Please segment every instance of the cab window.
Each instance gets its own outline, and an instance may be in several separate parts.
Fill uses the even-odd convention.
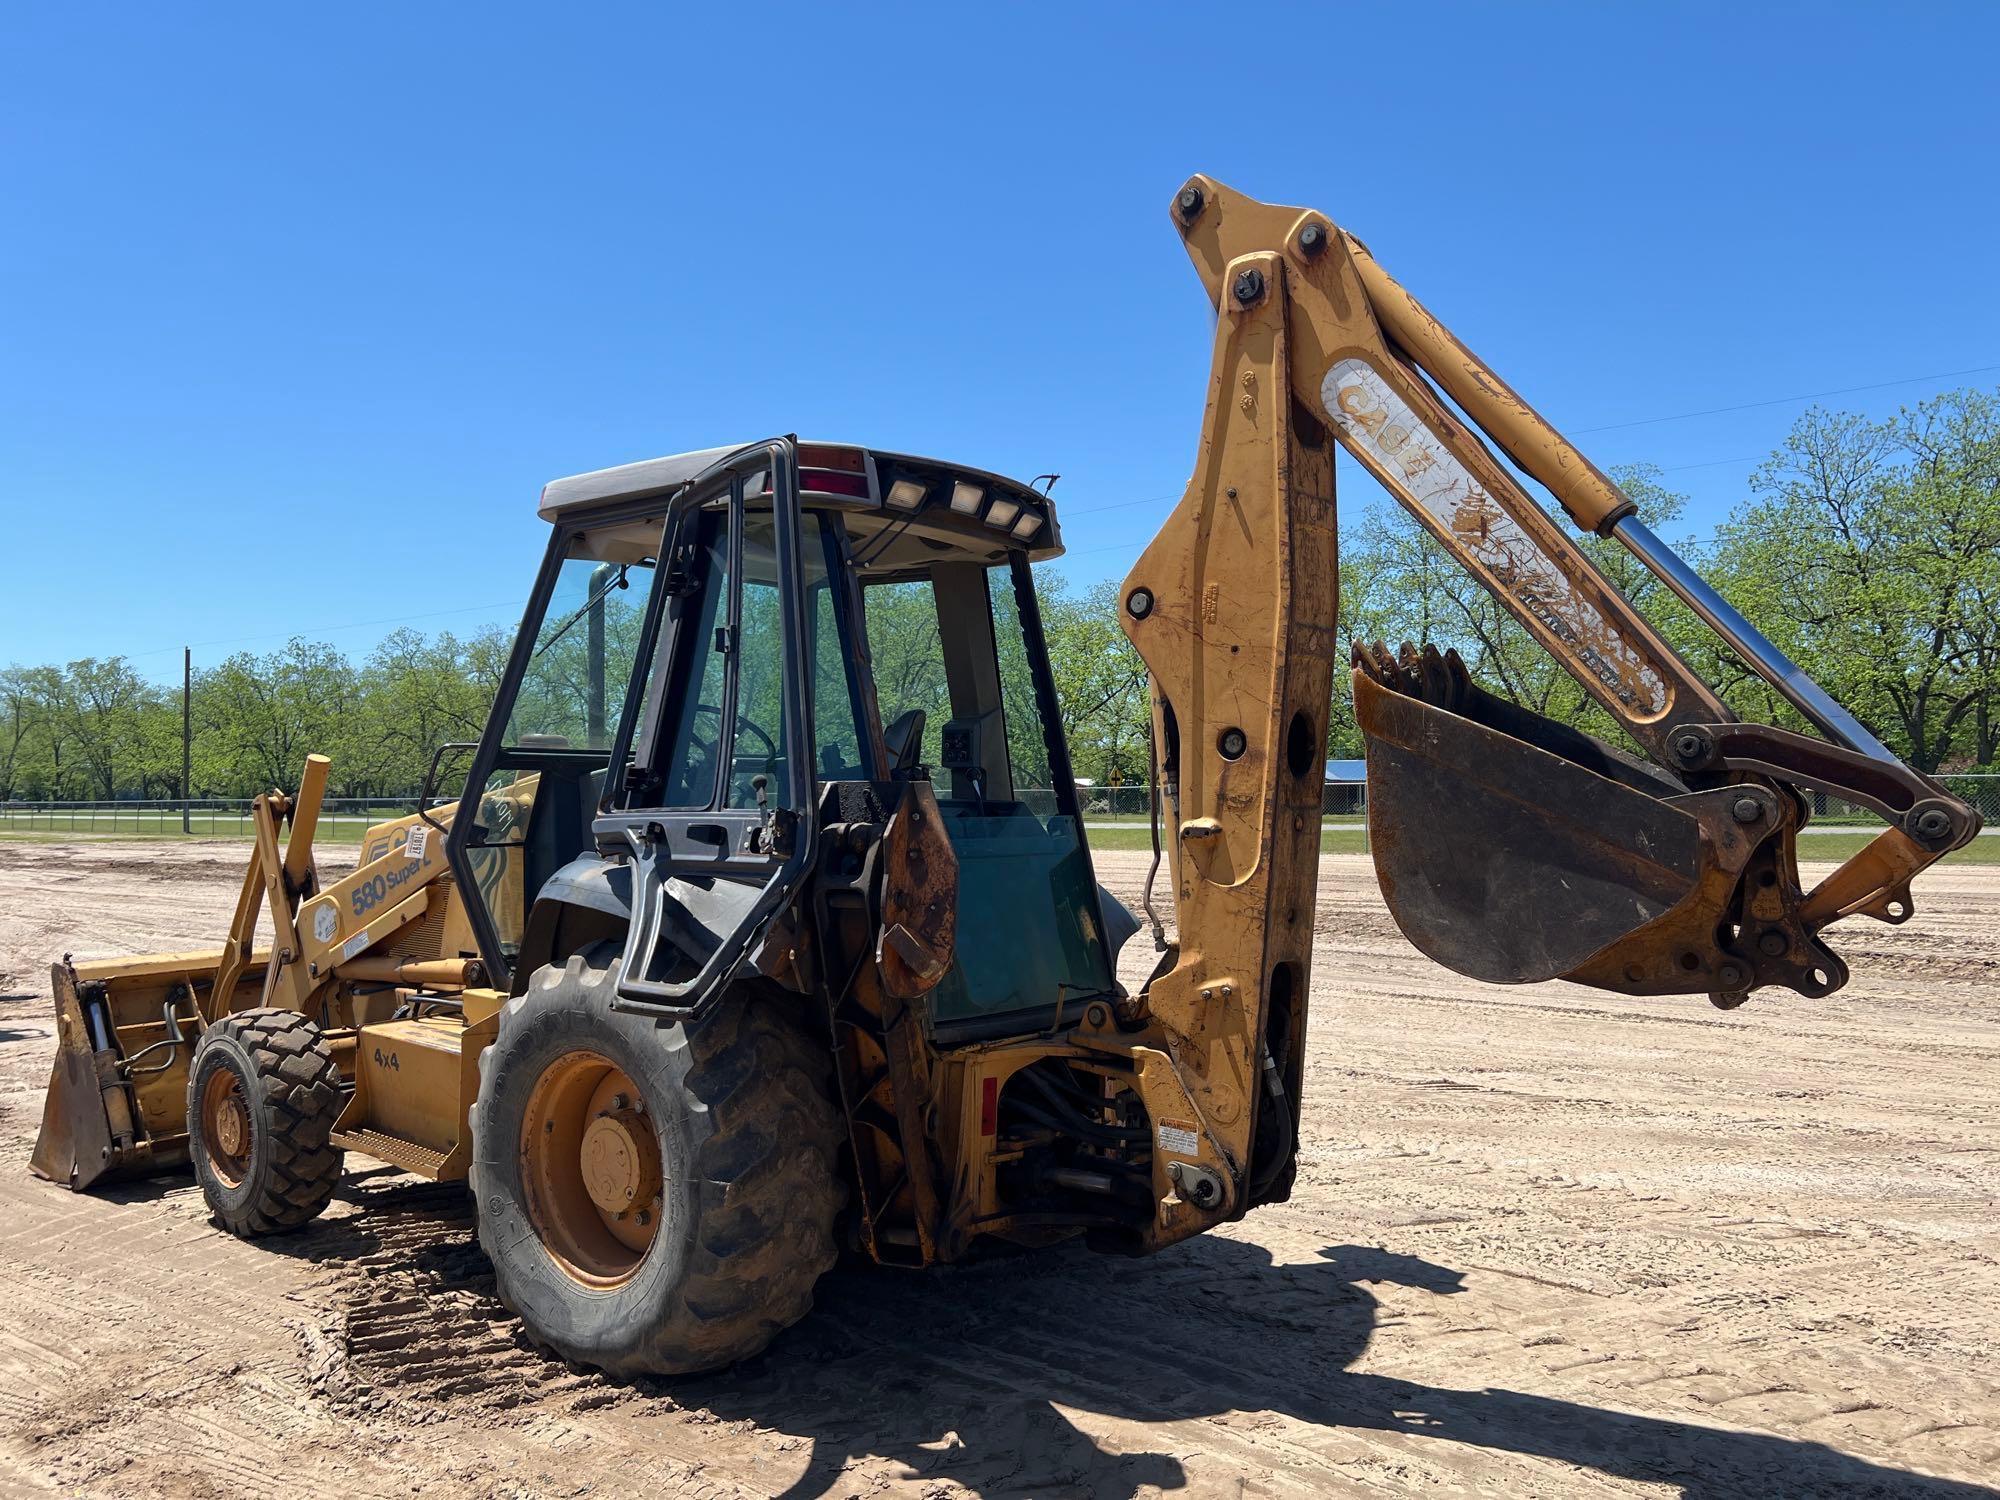
[[[1103,993],[1112,987],[1096,887],[1073,803],[1054,786],[1060,731],[1043,712],[1048,701],[1038,689],[1029,632],[1034,607],[1023,570],[955,561],[865,588],[867,634],[878,702],[890,751],[922,714],[921,763],[928,766],[959,864],[958,942],[954,965],[930,1001],[934,1023],[946,1026],[1047,1009],[1061,998]]]

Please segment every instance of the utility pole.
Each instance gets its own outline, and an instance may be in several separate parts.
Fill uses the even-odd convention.
[[[190,801],[191,795],[191,647],[184,647],[183,718],[183,730],[181,792],[183,834],[191,833]]]

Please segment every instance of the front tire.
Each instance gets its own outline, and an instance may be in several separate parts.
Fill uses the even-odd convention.
[[[525,994],[510,1002],[481,1061],[481,1087],[472,1115],[474,1153],[470,1173],[481,1245],[495,1268],[497,1293],[533,1336],[562,1357],[619,1375],[708,1371],[754,1355],[810,1309],[813,1285],[836,1260],[835,1223],[847,1193],[837,1168],[842,1124],[831,1097],[831,1059],[826,1047],[788,1014],[791,996],[746,989],[725,997],[694,1027],[611,1010],[619,960],[608,945],[536,971]]]
[[[328,1140],[343,1106],[340,1073],[317,1025],[303,1015],[283,1009],[255,1009],[228,1016],[203,1033],[190,1072],[187,1115],[190,1152],[204,1196],[216,1220],[239,1237],[252,1238],[299,1228],[321,1214],[341,1175],[343,1153]]]

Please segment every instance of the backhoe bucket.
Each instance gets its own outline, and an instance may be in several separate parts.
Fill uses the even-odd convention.
[[[1636,993],[1706,992],[1728,1004],[1746,987],[1749,970],[1718,949],[1716,934],[1757,840],[1714,793],[1695,793],[1596,740],[1485,693],[1470,681],[1458,657],[1404,647],[1399,658],[1380,647],[1355,649],[1355,710],[1366,741],[1368,826],[1380,887],[1400,930],[1425,954],[1462,975],[1494,983],[1527,983],[1562,977]],[[1754,792],[1764,835],[1778,828],[1783,814],[1775,796]]]

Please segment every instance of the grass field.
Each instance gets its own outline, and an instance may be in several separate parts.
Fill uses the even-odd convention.
[[[1835,863],[1846,859],[1870,842],[1870,833],[1842,833],[1810,834],[1800,839],[1801,857],[1808,861]],[[1088,840],[1093,848],[1112,850],[1149,850],[1151,837],[1143,825],[1135,827],[1091,827]],[[1366,853],[1365,834],[1361,828],[1349,825],[1323,829],[1321,843],[1322,853]],[[1946,857],[1951,862],[1990,864],[2000,863],[2000,838],[1979,837],[1966,848]]]
[[[178,812],[100,812],[74,815],[13,817],[0,807],[0,842],[57,844],[74,840],[121,839],[183,840]],[[1871,832],[1810,832],[1800,840],[1803,859],[1834,864],[1849,857],[1870,841]],[[1145,823],[1103,823],[1091,818],[1087,838],[1094,849],[1134,851],[1150,849],[1150,836]],[[369,817],[344,815],[321,819],[315,841],[322,844],[355,844],[371,824],[406,815],[408,810],[384,809]],[[1321,849],[1323,853],[1367,853],[1364,829],[1357,823],[1345,820],[1323,827]],[[193,820],[193,838],[251,838],[249,819],[225,815],[210,818],[197,812]],[[2000,864],[2000,837],[1981,837],[1946,860],[1970,864]]]

